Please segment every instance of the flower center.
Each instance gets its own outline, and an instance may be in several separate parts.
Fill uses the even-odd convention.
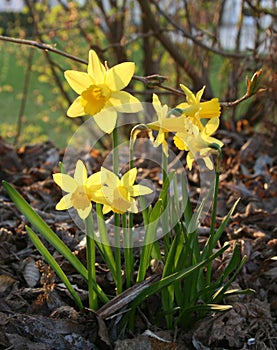
[[[71,198],[71,199],[73,206],[77,209],[81,209],[83,210],[89,206],[90,202],[88,198],[87,194],[84,188],[85,187],[81,185],[77,187],[77,189],[72,193]]]
[[[118,186],[118,187],[114,189],[113,195],[114,197],[111,205],[114,209],[115,212],[120,213],[124,213],[128,210],[131,205],[131,203],[128,199],[128,192],[124,187],[120,186]]]
[[[81,102],[83,106],[86,113],[94,115],[95,114],[101,111],[101,110],[104,106],[106,102],[110,97],[111,94],[109,88],[105,85],[102,84],[98,85],[92,85],[86,90],[82,92],[81,97]]]

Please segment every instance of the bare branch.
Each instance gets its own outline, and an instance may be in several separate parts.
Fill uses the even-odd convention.
[[[46,51],[50,51],[54,53],[70,59],[77,62],[87,65],[88,63],[87,61],[73,55],[67,53],[63,51],[59,50],[48,44],[43,43],[31,40],[21,39],[9,37],[4,36],[0,35],[0,40],[17,44],[25,45],[35,47],[42,50]],[[153,88],[154,87],[158,87],[178,96],[184,97],[185,99],[185,94],[180,90],[167,86],[163,84],[167,79],[167,77],[157,74],[144,77],[134,75],[133,79],[141,82],[147,87]],[[220,102],[221,107],[225,108],[229,108],[234,107],[253,96],[265,90],[258,90],[257,92],[250,94],[248,92],[242,97],[234,101],[230,102]]]
[[[53,52],[62,56],[70,59],[77,62],[87,65],[87,61],[79,58],[79,57],[74,56],[65,52],[55,48],[54,45],[50,45],[45,43],[39,42],[32,40],[22,39],[4,36],[0,35],[0,40],[17,44],[27,45],[28,46],[32,46],[45,51],[48,52],[48,51]]]
[[[181,32],[183,36],[189,39],[197,45],[202,48],[213,53],[229,58],[239,59],[243,59],[247,58],[245,53],[229,52],[222,50],[217,49],[213,47],[211,47],[207,45],[203,42],[199,40],[194,36],[187,32],[183,27],[178,24],[168,15],[163,11],[156,1],[150,0],[156,7],[158,11],[172,26],[180,32]],[[250,53],[248,57],[251,57]]]

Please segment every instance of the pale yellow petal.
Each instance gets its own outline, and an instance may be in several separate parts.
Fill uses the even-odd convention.
[[[94,80],[96,85],[101,84],[103,84],[105,80],[106,70],[104,66],[99,59],[95,51],[90,49],[89,54],[88,73]]]
[[[127,210],[133,213],[138,213],[138,208],[135,200],[134,199],[131,203],[131,205],[129,209]]]
[[[111,171],[103,167],[101,167],[101,179],[102,185],[105,184],[103,185],[107,184],[109,187],[109,188],[113,189],[120,185],[120,181],[117,175],[115,174]]]
[[[81,103],[81,96],[78,96],[73,102],[67,111],[67,115],[70,117],[74,118],[75,117],[83,116],[87,113],[84,112],[84,108]]]
[[[91,190],[99,190],[97,189],[101,188],[101,173],[99,170],[98,172],[91,175],[88,178],[85,185],[87,185],[85,186]]]
[[[135,70],[135,64],[132,62],[126,62],[119,64],[109,69],[106,74],[106,79],[105,83],[109,88],[113,92],[121,90],[128,85],[131,80]]]
[[[163,131],[161,130],[159,130],[159,132],[155,140],[153,145],[155,146],[153,147],[157,147],[165,141],[165,135]]]
[[[74,192],[78,185],[76,181],[70,176],[66,174],[58,173],[57,174],[53,174],[53,179],[56,184],[63,190],[67,192]]]
[[[134,113],[138,112],[142,109],[142,105],[138,99],[130,94],[124,91],[120,91],[116,92],[112,92],[109,102],[118,112],[125,113]]]
[[[205,163],[205,164],[209,170],[213,170],[214,166],[212,161],[211,158],[212,157],[207,156],[203,158],[203,159]]]
[[[104,204],[102,211],[104,215],[105,214],[109,213],[112,209],[113,208],[109,205]]]
[[[100,112],[94,115],[93,117],[96,123],[100,129],[106,133],[110,134],[114,129],[116,125],[117,117],[117,112],[115,111],[110,108],[108,109],[104,109]]]
[[[189,170],[193,169],[192,168],[192,166],[194,159],[194,157],[192,153],[190,152],[188,152],[186,159]]]
[[[185,92],[186,96],[186,97],[188,104],[193,104],[197,103],[196,97],[195,96],[191,90],[184,85],[182,84],[180,84],[181,89]]]
[[[196,99],[199,103],[201,99],[205,89],[205,86],[203,86],[203,88],[197,92],[196,97]]]
[[[71,198],[71,194],[72,193],[68,194],[62,197],[60,201],[58,202],[56,206],[56,210],[63,210],[70,209],[72,206]]]
[[[219,117],[213,117],[215,118],[211,118],[207,123],[204,128],[204,133],[207,135],[211,135],[218,129],[219,125]]]
[[[88,194],[90,200],[96,203],[99,203],[105,205],[109,205],[110,202],[109,202],[104,194],[102,189],[98,189],[100,190],[92,191]]]
[[[74,175],[74,179],[77,183],[81,185],[85,184],[85,183],[87,179],[87,170],[85,166],[81,160],[78,160],[76,166]]]
[[[138,184],[139,185],[135,185],[130,189],[130,193],[132,197],[134,197],[138,196],[151,194],[153,191],[152,189],[146,186]]]
[[[186,146],[185,143],[181,137],[180,137],[176,134],[173,138],[175,146],[180,150],[186,150]]]
[[[133,185],[136,179],[137,173],[137,168],[132,168],[122,176],[121,181],[121,185],[124,187],[128,187]]]
[[[182,109],[186,109],[190,107],[190,106],[187,102],[183,102],[183,103],[177,105],[176,108]]]
[[[69,70],[65,71],[64,75],[70,86],[74,91],[80,95],[85,90],[91,85],[94,83],[92,79],[87,73],[83,72],[76,71],[72,70]]]
[[[78,214],[80,217],[80,218],[84,220],[88,217],[91,212],[92,206],[90,202],[89,206],[83,209],[77,209]]]
[[[158,96],[159,95],[153,94],[152,101],[153,106],[157,114],[158,115],[159,115],[162,108],[162,106]]]

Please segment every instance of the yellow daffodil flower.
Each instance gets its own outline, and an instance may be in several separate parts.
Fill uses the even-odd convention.
[[[162,105],[157,95],[153,93],[153,100],[152,104],[156,112],[158,119],[158,121],[151,123],[147,125],[150,129],[154,130],[158,130],[158,135],[153,143],[154,147],[159,147],[157,146],[162,145],[163,152],[168,156],[168,145],[166,139],[166,134],[169,132],[177,132],[177,131],[181,132],[184,128],[184,116],[178,117],[174,117],[172,116],[168,117],[168,113],[169,109],[167,105]]]
[[[65,77],[72,89],[79,94],[67,111],[67,115],[72,118],[89,114],[93,116],[100,129],[107,133],[111,133],[115,127],[117,118],[117,112],[130,113],[134,113],[140,111],[142,107],[138,99],[126,92],[121,90],[127,86],[132,78],[136,65],[132,62],[125,62],[117,65],[109,69],[101,63],[95,51],[89,50],[89,60],[87,73],[73,70],[69,70],[65,72]]]
[[[201,122],[201,119],[209,119],[220,116],[220,105],[218,99],[214,98],[209,101],[201,102],[201,99],[205,89],[205,86],[194,95],[192,91],[184,85],[180,84],[181,89],[185,92],[187,102],[181,103],[176,107],[182,109],[184,114],[191,118],[193,122],[197,125],[200,130],[203,130],[204,126]]]
[[[209,156],[215,151],[211,146],[213,144],[217,144],[220,148],[224,144],[219,140],[215,138],[210,136],[212,134],[216,131],[219,125],[219,118],[215,117],[210,119],[201,132],[197,126],[188,119],[187,120],[187,127],[185,132],[177,133],[174,137],[174,142],[177,148],[181,150],[189,151],[186,158],[188,167],[191,171],[192,165],[194,160],[201,157],[204,161],[208,169],[213,170],[213,164]]]
[[[92,207],[91,201],[99,202],[103,200],[100,190],[101,186],[101,176],[100,172],[94,174],[88,177],[87,171],[85,166],[81,160],[78,160],[73,177],[69,175],[60,173],[54,174],[53,175],[54,182],[64,191],[69,193],[64,195],[58,203],[57,202],[56,209],[59,210],[63,210],[68,209],[74,207],[77,211],[81,219],[86,219],[91,211]]]
[[[134,197],[142,195],[146,195],[152,193],[152,189],[142,185],[134,185],[135,180],[137,175],[137,169],[133,168],[124,174],[121,179],[115,174],[102,166],[101,171],[102,190],[105,200],[102,202],[103,206],[103,213],[105,214],[111,211],[111,210],[116,213],[122,214],[129,211],[137,214],[138,210]]]

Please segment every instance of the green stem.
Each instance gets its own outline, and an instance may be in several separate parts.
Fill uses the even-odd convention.
[[[166,262],[168,254],[170,247],[170,243],[169,228],[168,215],[163,215],[162,218],[162,224],[163,230],[167,232],[164,236],[164,240],[165,260]],[[162,150],[162,174],[163,184],[165,183],[168,176],[168,159]],[[165,205],[168,203],[168,193],[166,194]]]
[[[113,171],[118,177],[119,173],[119,163],[118,146],[118,133],[117,126],[116,126],[113,131],[112,135],[113,143]]]
[[[98,302],[97,295],[93,287],[93,281],[96,282],[95,255],[95,243],[94,238],[93,238],[95,234],[93,224],[93,219],[91,214],[85,219],[86,239],[86,250],[87,258],[88,280],[89,302],[89,307],[94,310],[97,310],[98,306]]]
[[[116,293],[119,294],[122,292],[122,286],[121,265],[121,259],[120,238],[120,215],[115,213],[114,216],[114,220],[115,248],[115,252],[116,274]],[[113,131],[112,136],[113,134],[113,171],[118,177],[119,175],[119,165],[118,144],[118,133],[117,126],[116,126]]]
[[[222,152],[221,148],[217,148],[218,152],[217,163],[216,170],[216,174],[214,192],[213,205],[211,223],[211,227],[210,231],[208,257],[212,254],[212,250],[214,246],[215,241],[214,243],[215,228],[216,222],[217,206],[218,194],[219,185],[220,169],[222,156]],[[210,285],[211,279],[212,266],[212,262],[210,262],[207,267],[207,275],[206,282],[207,280],[207,285]]]
[[[128,225],[126,214],[122,214],[122,223],[124,235],[124,246],[125,244],[124,251],[125,264],[126,284],[126,288],[130,288],[133,281],[134,263],[133,250],[132,245],[133,247],[131,227],[130,229]]]

